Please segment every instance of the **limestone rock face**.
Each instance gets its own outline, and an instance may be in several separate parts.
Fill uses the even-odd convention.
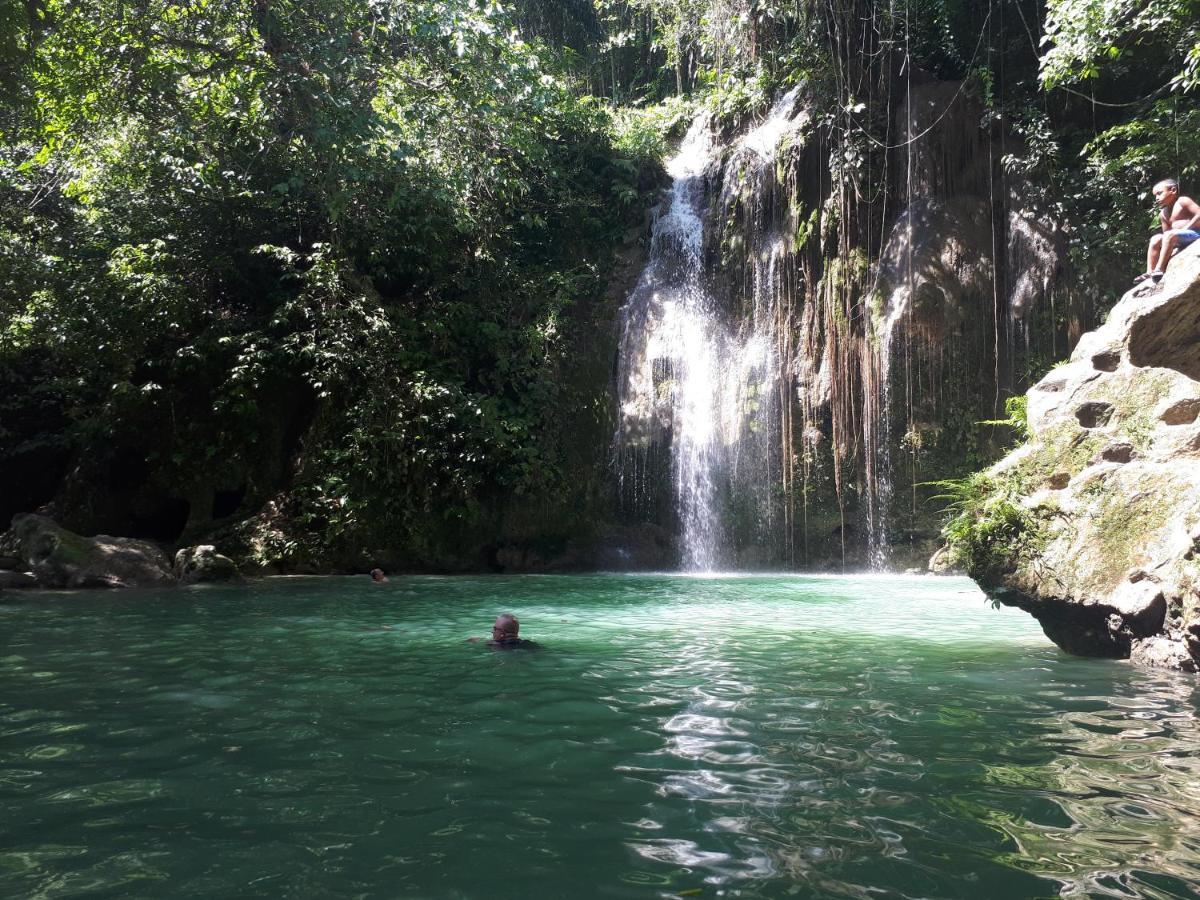
[[[155,543],[136,539],[99,535],[89,538],[68,531],[46,517],[32,514],[14,516],[10,534],[19,556],[42,586],[62,588],[106,587],[152,587],[175,584],[175,579],[164,552]]]
[[[1105,325],[1082,338],[1068,363],[1052,371],[1028,393],[1029,441],[995,466],[988,475],[1012,493],[1024,514],[1037,525],[1021,548],[1007,548],[1003,562],[971,573],[991,596],[1032,613],[1052,640],[1071,653],[1132,659],[1140,663],[1194,671],[1200,659],[1200,251],[1198,244],[1177,256],[1160,286],[1141,287],[1127,293],[1112,311]]]
[[[177,578],[186,585],[205,582],[235,582],[243,580],[241,574],[233,559],[218,553],[214,545],[198,545],[179,550],[174,557],[174,571]]]

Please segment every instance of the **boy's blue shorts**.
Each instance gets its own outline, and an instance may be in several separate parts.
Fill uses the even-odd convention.
[[[1176,229],[1170,232],[1176,236],[1176,240],[1178,248],[1183,248],[1200,239],[1200,231],[1192,229]]]

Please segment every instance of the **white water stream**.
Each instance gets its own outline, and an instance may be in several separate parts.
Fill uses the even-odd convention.
[[[696,118],[667,169],[673,180],[667,207],[654,224],[649,262],[623,309],[619,380],[620,420],[616,440],[619,460],[669,445],[674,507],[679,529],[682,568],[687,571],[712,571],[730,563],[728,509],[731,494],[754,505],[755,531],[770,532],[770,504],[755,501],[769,495],[773,484],[772,461],[780,454],[773,402],[780,374],[775,307],[779,263],[787,248],[782,234],[771,234],[753,264],[753,312],[740,326],[713,294],[705,268],[705,208],[711,196],[706,179],[718,154],[707,115]],[[722,200],[747,179],[759,181],[774,168],[778,145],[795,121],[796,90],[779,100],[765,119],[729,149],[725,184],[719,186]],[[637,478],[634,464],[627,477]]]

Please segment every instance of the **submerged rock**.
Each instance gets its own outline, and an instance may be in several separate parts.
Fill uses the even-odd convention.
[[[1159,289],[1143,287],[1130,292],[1114,307],[1104,327],[1083,336],[1068,363],[1052,371],[1028,393],[1029,441],[987,472],[989,496],[1003,501],[980,513],[969,573],[996,599],[1030,612],[1059,646],[1075,654],[1127,658],[1143,664],[1195,671],[1200,654],[1200,396],[1200,249],[1197,245],[1176,257]],[[995,519],[997,509],[1004,509],[1005,522]],[[987,544],[988,533],[1004,536]]]
[[[62,588],[106,587],[148,587],[175,584],[175,578],[162,548],[149,541],[103,535],[84,537],[63,528],[47,517],[32,514],[14,516],[10,535],[19,556],[42,586]]]
[[[178,550],[174,559],[174,571],[177,578],[185,584],[191,584],[207,582],[236,582],[242,580],[242,576],[235,562],[228,557],[218,553],[214,545],[199,545]]]

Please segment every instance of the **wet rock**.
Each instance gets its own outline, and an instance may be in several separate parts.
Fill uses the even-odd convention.
[[[1159,585],[1152,580],[1144,578],[1135,582],[1127,580],[1108,596],[1108,601],[1116,610],[1116,614],[1120,619],[1120,630],[1126,631],[1132,636],[1145,636],[1152,635],[1161,629],[1166,611],[1165,599]]]
[[[961,568],[956,566],[953,562],[951,552],[949,547],[942,547],[933,554],[928,563],[928,572],[940,575],[960,575],[965,574]]]
[[[585,558],[592,568],[608,571],[638,571],[667,569],[677,564],[678,552],[672,536],[660,527],[644,523],[638,525],[615,528],[602,536],[587,552]]]
[[[1129,360],[1134,366],[1170,368],[1194,380],[1200,381],[1200,304],[1175,302],[1186,285],[1183,280],[1194,274],[1196,256],[1192,253],[1187,259],[1182,252],[1172,263],[1162,283],[1163,291],[1147,298],[1147,308],[1129,322],[1128,341]]]
[[[1185,641],[1161,636],[1156,636],[1133,641],[1129,658],[1131,662],[1141,666],[1167,669],[1186,672],[1197,672],[1197,662],[1192,656]]]
[[[1200,661],[1200,622],[1194,622],[1183,631],[1185,644],[1188,648],[1190,653],[1194,659]]]
[[[1060,378],[1053,378],[1047,377],[1035,385],[1031,390],[1050,393],[1057,393],[1063,391],[1066,385],[1066,379]]]
[[[1064,472],[1058,472],[1050,476],[1048,483],[1049,488],[1056,491],[1065,489],[1070,482],[1071,478],[1070,473]]]
[[[494,548],[489,557],[489,566],[495,572],[542,572],[546,570],[547,561],[538,548],[514,542],[499,545]]]
[[[103,535],[86,537],[70,532],[46,517],[32,514],[14,516],[11,532],[21,558],[42,586],[58,588],[167,586],[176,582],[162,548],[149,541]]]
[[[206,583],[237,582],[242,580],[242,576],[237,566],[232,559],[218,553],[214,545],[198,545],[179,550],[175,555],[173,569],[177,578],[185,584]]]

